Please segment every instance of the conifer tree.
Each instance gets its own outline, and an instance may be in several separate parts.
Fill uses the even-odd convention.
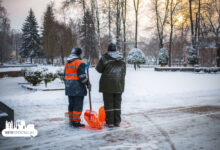
[[[24,25],[23,23],[22,33],[23,31],[22,38],[22,43],[20,51],[20,54],[22,58],[31,58],[31,64],[32,62],[32,58],[37,58],[42,55],[42,49],[40,47],[40,37],[38,33],[38,25],[36,19],[34,15],[34,12],[30,8],[29,14],[26,19]]]
[[[85,52],[84,55],[85,58],[88,59],[89,63],[94,63],[94,59],[98,58],[97,49],[97,43],[96,39],[95,26],[93,21],[93,17],[91,12],[87,10],[83,19],[82,24],[80,30],[81,40],[81,44]],[[87,33],[85,29],[85,27],[87,29]]]

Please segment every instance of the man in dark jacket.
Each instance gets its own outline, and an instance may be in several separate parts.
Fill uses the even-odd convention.
[[[121,118],[121,102],[122,98],[121,97],[124,90],[125,79],[126,69],[126,65],[124,61],[123,60],[122,54],[118,51],[116,51],[116,45],[112,43],[108,45],[108,52],[102,56],[102,57],[99,61],[96,67],[96,70],[100,73],[102,73],[99,86],[99,91],[103,93],[104,105],[105,110],[106,114],[106,123],[108,127],[120,126]]]
[[[91,86],[88,80],[87,76],[85,72],[85,64],[81,59],[82,50],[79,48],[73,48],[71,54],[67,59],[67,61],[65,65],[65,93],[68,97],[69,101],[69,105],[68,110],[70,125],[76,127],[81,127],[85,126],[79,122],[81,121],[80,117],[82,113],[84,96],[87,95],[87,91],[86,86],[91,90],[90,88]]]

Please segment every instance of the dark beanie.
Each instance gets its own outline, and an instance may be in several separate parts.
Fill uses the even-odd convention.
[[[78,55],[82,54],[82,50],[80,48],[76,47],[74,48],[73,48],[71,53],[74,54]]]
[[[108,51],[116,51],[116,45],[112,43],[111,42],[108,46]]]

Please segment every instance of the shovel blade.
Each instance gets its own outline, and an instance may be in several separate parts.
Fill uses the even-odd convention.
[[[106,121],[105,120],[106,116],[104,108],[104,106],[103,106],[99,108],[99,112],[98,116],[100,123],[105,124]]]
[[[91,110],[86,110],[85,114],[84,112],[84,117],[89,126],[94,128],[101,129],[102,129],[102,127],[98,119],[98,116],[96,112]]]

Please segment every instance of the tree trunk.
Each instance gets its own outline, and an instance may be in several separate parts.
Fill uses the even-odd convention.
[[[136,68],[136,63],[134,63],[134,68],[136,71],[137,66]]]
[[[82,0],[83,14],[83,19],[85,19],[86,14],[85,0]],[[85,38],[87,35],[87,24],[85,22]],[[87,20],[83,20],[85,21]]]
[[[136,0],[132,1],[134,2],[135,14],[135,20],[136,18],[135,23],[135,48],[137,48],[137,43],[138,29],[138,16],[139,4],[139,0],[137,0],[137,2],[136,4]]]
[[[45,88],[47,88],[47,82],[45,80]]]
[[[135,48],[137,48],[137,38],[138,30],[137,32],[138,20],[138,15],[136,11],[136,20],[135,33]]]
[[[109,4],[107,5],[109,5],[108,10],[108,20],[109,34],[109,42],[111,42],[111,0],[109,0]]]
[[[159,41],[159,47],[160,49],[163,48],[163,37],[164,39],[163,35],[164,27],[166,23],[167,19],[168,10],[169,10],[168,8],[169,4],[169,0],[166,1],[166,7],[165,14],[163,20],[161,20],[160,11],[158,10],[159,4],[158,5],[159,1],[160,0],[155,0],[154,7],[155,7],[156,19],[157,32],[157,36]]]
[[[189,0],[189,9],[190,17],[191,31],[191,37],[192,45],[195,49],[195,43],[194,30],[193,20],[192,13],[192,0]]]
[[[64,55],[63,46],[61,44],[60,48],[61,52],[61,57],[62,65],[64,65]]]
[[[170,68],[171,66],[171,61],[172,61],[171,57],[172,49],[172,45],[173,31],[173,11],[174,13],[173,6],[173,0],[171,0],[170,7],[171,7],[170,10],[170,33],[169,48],[169,63],[168,64]]]
[[[127,0],[124,0],[123,11],[123,36],[124,40],[123,49],[123,55],[126,62],[126,22],[127,8]]]
[[[141,64],[137,63],[137,66],[140,70],[140,65]]]
[[[159,47],[160,49],[163,48],[163,37],[160,36],[159,41]],[[162,34],[162,36],[163,36],[163,35]]]
[[[96,21],[97,29],[95,29],[96,35],[96,39],[98,46],[98,57],[101,58],[102,52],[101,54],[101,49],[100,34],[100,25],[99,12],[97,0],[91,0],[91,6],[93,17],[93,19],[94,25]],[[94,15],[94,11],[95,9],[95,13]],[[94,17],[95,15],[95,19]]]
[[[2,65],[3,63],[3,51],[1,47],[0,48],[0,52],[1,56],[0,54],[0,61]]]
[[[216,60],[217,67],[220,67],[220,48],[219,35],[218,30],[217,32],[216,39],[217,51],[216,49],[217,53]]]
[[[196,36],[196,38],[195,36],[196,40],[196,47],[198,59],[197,63],[200,64],[200,56],[199,58],[200,54],[200,9],[201,5],[200,0],[199,0],[199,4],[198,9],[197,16],[196,20],[197,18],[196,23],[197,21],[196,25],[197,23],[196,28],[196,33],[197,31]]]
[[[99,57],[100,59],[102,55],[101,48],[100,33],[100,26],[99,13],[97,0],[95,0],[95,7],[96,13],[97,27],[97,32],[98,36],[97,34],[98,38],[97,36],[98,44],[98,49]]]
[[[199,0],[199,4],[198,13],[198,42],[200,39],[200,15],[201,5],[201,1]]]
[[[118,51],[120,48],[119,44],[120,42],[120,32],[121,24],[120,26],[121,21],[120,16],[120,5],[119,1],[121,0],[117,0],[116,7],[117,7],[116,18],[116,44]]]

